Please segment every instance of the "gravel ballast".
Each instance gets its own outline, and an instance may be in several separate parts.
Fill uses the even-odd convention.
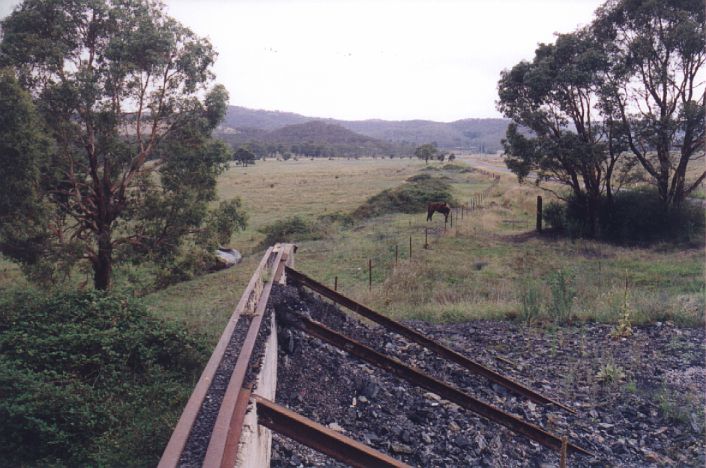
[[[276,286],[269,302],[277,312],[279,347],[277,402],[394,457],[415,466],[556,466],[559,455],[532,441],[363,362],[300,332],[296,326],[297,314],[304,314],[343,334],[459,388],[473,396],[553,432],[598,455],[594,458],[572,455],[569,466],[704,466],[704,331],[700,329],[681,329],[667,322],[634,329],[633,337],[612,339],[610,325],[586,324],[556,328],[531,328],[511,322],[479,321],[449,324],[405,323],[471,358],[575,409],[576,414],[534,403],[440,358],[426,349],[382,328],[363,322],[311,294],[301,292],[292,287]],[[289,440],[274,435],[272,466],[343,466],[339,463]]]

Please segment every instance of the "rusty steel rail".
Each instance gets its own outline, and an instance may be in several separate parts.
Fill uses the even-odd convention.
[[[435,393],[443,398],[504,426],[519,434],[522,434],[548,448],[560,452],[562,448],[562,438],[491,405],[476,399],[458,389],[403,364],[399,361],[381,354],[374,350],[332,330],[317,322],[302,316],[299,321],[299,325],[304,332],[346,352],[406,381]],[[567,443],[568,452],[592,456],[596,455],[572,443]]]
[[[406,326],[379,313],[325,286],[302,273],[291,268],[285,267],[287,280],[299,285],[304,286],[321,295],[326,297],[360,315],[379,324],[388,329],[395,332],[453,362],[476,374],[480,375],[495,383],[504,387],[509,390],[542,404],[551,404],[575,414],[575,410],[563,404],[552,398],[543,395],[519,383],[488,368]]]
[[[273,252],[273,247],[269,247],[246,287],[240,300],[226,326],[184,409],[161,458],[158,467],[163,468],[172,468],[177,466],[180,458],[205,397],[217,371],[230,340],[240,315],[246,310],[253,294],[255,294],[260,276],[266,267],[267,262]]]
[[[361,468],[378,467],[405,468],[409,466],[361,443],[340,434],[292,411],[260,396],[254,394],[253,398],[257,406],[258,423],[284,436],[310,447],[335,459],[354,467]]]
[[[283,271],[284,253],[282,247],[276,254],[270,278],[265,284],[258,300],[253,317],[246,336],[241,348],[215,423],[203,463],[203,467],[234,467],[245,411],[242,407],[242,400],[239,396],[243,390],[245,377],[258,336],[273,283],[279,280]],[[241,411],[235,411],[240,405]],[[241,405],[236,404],[240,399]]]

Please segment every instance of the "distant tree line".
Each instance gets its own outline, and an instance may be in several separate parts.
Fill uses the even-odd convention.
[[[229,139],[227,135],[220,135],[220,138],[229,143],[236,152],[240,148],[245,149],[254,155],[256,159],[261,159],[275,157],[281,158],[285,155],[313,158],[348,157],[369,157],[373,156],[390,157],[407,157],[413,154],[415,147],[398,144],[393,144],[383,149],[371,147],[337,144],[318,143],[314,142],[287,144],[264,143],[256,140],[251,140],[241,144],[236,140]]]
[[[688,172],[689,165],[704,156],[704,95],[703,67],[706,56],[704,45],[704,6],[701,0],[610,0],[598,9],[592,23],[571,33],[558,35],[553,44],[539,44],[532,61],[522,61],[500,75],[498,109],[512,120],[503,142],[507,165],[520,179],[531,178],[549,190],[545,182],[561,183],[569,189],[569,195],[556,193],[569,201],[575,222],[580,222],[582,234],[593,237],[617,220],[619,191],[636,182],[642,182],[651,187],[665,216],[683,208],[689,195],[703,183],[706,171]]]

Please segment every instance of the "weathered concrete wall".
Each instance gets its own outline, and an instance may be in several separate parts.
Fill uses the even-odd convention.
[[[238,449],[238,454],[235,466],[239,468],[253,468],[268,467],[270,462],[272,434],[269,429],[258,425],[255,405],[251,402],[246,413]],[[274,313],[271,317],[271,333],[266,342],[262,366],[255,385],[254,392],[274,402],[277,380],[277,337]]]

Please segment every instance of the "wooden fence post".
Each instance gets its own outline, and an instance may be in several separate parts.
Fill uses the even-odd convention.
[[[542,197],[538,195],[537,197],[536,222],[536,230],[538,233],[542,233]]]
[[[412,257],[412,236],[410,236],[409,241],[409,259],[413,258]]]
[[[338,279],[337,275],[336,277],[335,275],[334,282],[334,291],[337,291]]]

